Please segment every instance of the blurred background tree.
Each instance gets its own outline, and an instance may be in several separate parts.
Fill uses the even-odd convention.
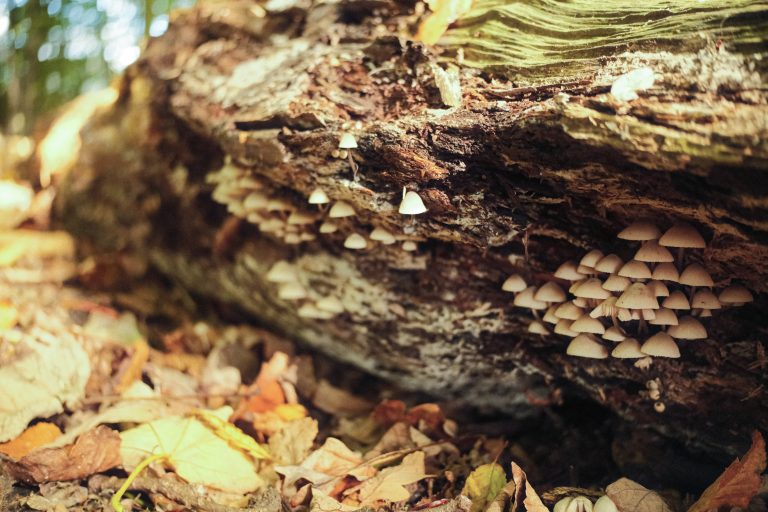
[[[29,134],[40,117],[82,93],[105,87],[113,77],[138,58],[143,40],[147,36],[159,36],[167,29],[169,11],[173,8],[191,6],[195,0],[0,0],[0,131],[6,134]]]

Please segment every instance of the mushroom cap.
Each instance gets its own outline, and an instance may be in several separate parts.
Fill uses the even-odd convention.
[[[354,135],[348,132],[344,132],[340,137],[338,147],[340,149],[354,149],[358,147],[356,139]]]
[[[576,281],[584,279],[587,276],[577,271],[578,265],[576,262],[569,260],[560,265],[554,274],[554,277],[565,280],[570,281]]]
[[[520,292],[526,289],[527,285],[524,279],[518,274],[513,274],[506,279],[502,286],[503,291],[511,292],[515,293]]]
[[[620,276],[615,274],[608,277],[604,283],[603,281],[602,287],[607,290],[613,292],[623,292],[631,283],[630,279],[626,277]]]
[[[360,235],[356,233],[352,233],[345,239],[344,248],[356,250],[365,249],[367,246],[367,242],[365,238]]]
[[[294,207],[291,203],[285,200],[277,198],[273,198],[268,200],[266,207],[267,211],[292,211]]]
[[[561,319],[572,320],[576,320],[583,314],[583,310],[572,302],[564,302],[558,306],[554,313],[557,318]]]
[[[297,211],[292,211],[288,218],[286,222],[290,225],[302,225],[311,224],[315,222],[316,218],[312,215]]]
[[[293,245],[301,243],[301,237],[299,234],[295,233],[286,233],[283,238],[283,239],[286,244]]]
[[[566,351],[567,354],[572,356],[599,359],[604,359],[608,357],[608,351],[605,346],[604,346],[597,341],[595,337],[590,334],[578,334],[569,344]]]
[[[654,263],[670,263],[674,261],[674,258],[670,251],[665,247],[661,245],[656,240],[652,240],[643,243],[635,255],[634,259],[638,261]]]
[[[413,191],[407,191],[404,195],[398,210],[399,214],[414,215],[425,213],[427,209],[419,195]]]
[[[616,273],[622,266],[624,262],[618,255],[614,254],[609,254],[600,259],[595,265],[594,268],[597,272],[612,274]]]
[[[680,276],[679,283],[687,286],[702,287],[710,287],[714,286],[714,282],[709,274],[703,266],[697,263],[692,263],[685,268]]]
[[[651,289],[642,283],[632,283],[622,294],[616,302],[616,306],[621,308],[636,309],[659,309],[659,304]]]
[[[342,302],[338,298],[334,296],[327,296],[315,302],[318,309],[332,313],[337,314],[343,313],[345,309]]]
[[[528,332],[530,333],[542,335],[548,335],[549,332],[546,326],[542,322],[535,320],[529,324],[528,328]]]
[[[325,320],[333,318],[333,313],[319,309],[319,308],[312,304],[306,303],[299,308],[297,312],[298,316],[304,318],[319,319],[323,319]]]
[[[707,333],[705,328],[698,320],[691,316],[686,316],[679,318],[678,325],[670,326],[667,332],[670,336],[677,339],[694,340],[707,338]]]
[[[702,309],[699,315],[700,318],[708,318],[713,316],[712,314],[712,310],[706,309]]]
[[[326,221],[321,224],[319,228],[319,232],[323,234],[328,234],[336,232],[338,230],[338,226],[334,223],[329,221]]]
[[[656,357],[679,358],[680,354],[679,349],[671,336],[663,332],[659,332],[645,341],[641,347],[642,353]]]
[[[576,337],[579,333],[574,331],[570,328],[573,322],[572,320],[562,319],[557,322],[553,331],[557,334],[563,335],[569,337]]]
[[[646,354],[641,351],[640,343],[635,338],[625,338],[614,348],[611,354],[614,358],[630,358],[635,359],[644,357]]]
[[[566,294],[555,282],[547,282],[538,289],[534,295],[534,299],[540,301],[552,303],[557,302],[562,302],[566,300]]]
[[[635,221],[619,233],[617,237],[624,240],[638,241],[657,240],[661,235],[661,231],[652,223],[645,221]]]
[[[606,495],[599,498],[595,503],[593,508],[593,512],[618,512],[616,504]]]
[[[694,227],[689,224],[680,222],[674,225],[663,234],[659,240],[660,245],[669,247],[686,248],[697,248],[702,249],[706,247],[706,243],[702,236]]]
[[[244,199],[243,204],[244,208],[248,211],[252,211],[265,208],[269,201],[268,197],[264,194],[259,192],[252,192]]]
[[[653,320],[656,318],[655,310],[653,309],[642,309],[641,312],[641,318],[648,321]]]
[[[394,244],[396,240],[393,234],[386,230],[380,227],[376,227],[371,231],[370,235],[370,239],[372,240],[381,242],[384,245],[389,245]]]
[[[287,282],[280,284],[278,291],[278,298],[285,300],[297,300],[301,299],[306,298],[307,294],[306,290],[304,288],[300,283],[294,281],[292,282]]]
[[[574,331],[580,333],[604,334],[605,328],[600,321],[588,315],[582,315],[580,318],[574,321],[570,328]]]
[[[572,289],[572,293],[577,297],[591,299],[606,299],[611,295],[609,291],[603,289],[601,280],[595,278],[592,278],[577,282],[578,286],[574,289]]]
[[[678,324],[678,319],[675,313],[670,309],[665,308],[661,308],[655,311],[655,318],[648,323],[654,325],[661,325],[670,326]]]
[[[573,499],[572,497],[564,497],[555,503],[553,510],[553,512],[567,512],[567,509]]]
[[[353,207],[348,203],[344,201],[337,201],[331,207],[328,214],[329,218],[340,218],[354,216],[356,213]]]
[[[308,199],[309,204],[326,204],[330,202],[329,198],[323,189],[317,186],[311,193]]]
[[[268,282],[279,283],[284,283],[297,281],[298,277],[298,273],[295,267],[286,261],[281,260],[274,263],[266,275],[266,279]]]
[[[652,275],[650,269],[645,263],[635,260],[630,260],[622,266],[618,273],[619,276],[635,279],[650,279]]]
[[[627,322],[633,320],[633,311],[625,308],[619,308],[617,315],[618,320],[622,322]]]
[[[590,306],[589,301],[588,299],[580,297],[575,297],[572,301],[574,305],[575,305],[580,308],[586,308]]]
[[[567,508],[565,512],[593,512],[592,507],[592,503],[587,497],[583,496],[575,496],[570,503]]]
[[[282,230],[286,223],[279,219],[275,218],[269,218],[259,223],[259,227],[260,231],[267,233],[272,233]]]
[[[418,245],[413,241],[408,240],[408,241],[403,242],[402,247],[403,250],[407,252],[412,252],[417,250],[418,249]]]
[[[652,279],[659,281],[664,281],[679,282],[679,273],[677,269],[673,263],[659,263],[654,269],[652,275]]]
[[[723,304],[730,305],[747,303],[754,301],[753,296],[749,290],[743,286],[737,285],[730,285],[721,292],[719,296],[719,301]]]
[[[513,304],[515,306],[536,310],[543,310],[548,308],[548,304],[542,301],[539,301],[534,298],[536,292],[538,288],[534,286],[529,286],[515,296]]]
[[[720,302],[714,294],[713,292],[708,289],[699,289],[693,295],[691,303],[691,308],[696,309],[704,309],[709,310],[718,309],[722,308]]]
[[[552,324],[556,324],[560,319],[555,315],[555,311],[558,307],[554,305],[549,307],[542,318],[544,322]]]
[[[678,290],[675,290],[670,293],[669,297],[665,298],[661,305],[665,308],[676,310],[690,310],[690,305],[688,299],[682,291]]]
[[[594,268],[598,261],[602,259],[604,256],[603,252],[597,249],[594,249],[585,254],[582,258],[579,263],[580,266],[591,268]]]
[[[593,308],[589,315],[592,318],[607,317],[611,317],[615,316],[618,312],[618,308],[616,306],[616,297],[611,296],[604,300],[599,304]]]
[[[625,333],[615,326],[610,326],[605,332],[602,337],[606,340],[616,342],[620,342],[627,338],[626,337]]]
[[[668,287],[662,282],[657,280],[653,280],[646,284],[653,292],[654,296],[659,297],[668,297],[670,294]]]

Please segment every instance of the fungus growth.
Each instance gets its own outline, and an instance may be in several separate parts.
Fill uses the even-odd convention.
[[[677,223],[664,233],[651,223],[639,220],[621,231],[617,237],[634,246],[625,254],[631,258],[625,261],[619,254],[605,254],[597,249],[588,252],[579,262],[566,261],[553,273],[554,279],[539,287],[528,284],[518,273],[511,276],[502,284],[502,290],[515,294],[513,305],[531,310],[534,319],[528,332],[544,335],[548,332],[547,323],[554,325],[554,334],[572,338],[565,352],[574,356],[601,359],[609,357],[647,361],[647,357],[680,358],[679,341],[707,339],[705,323],[714,311],[742,305],[753,300],[752,294],[741,285],[730,285],[717,295],[713,290],[714,280],[702,264],[691,260],[691,251],[707,248],[705,240],[695,228],[687,224]],[[555,281],[570,283],[567,294]],[[547,310],[542,319],[538,313]]]

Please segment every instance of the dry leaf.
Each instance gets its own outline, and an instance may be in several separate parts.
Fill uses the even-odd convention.
[[[225,491],[237,493],[244,493],[253,491],[264,485],[256,472],[253,460],[243,452],[233,447],[197,418],[177,416],[159,419],[121,433],[122,443],[121,451],[123,467],[130,471],[147,457],[156,454],[168,454],[165,464],[171,468],[182,478],[188,482],[201,484]],[[225,407],[215,411],[218,418],[225,420],[231,413],[231,408]]]
[[[375,474],[375,469],[363,464],[363,460],[360,454],[351,450],[340,440],[331,437],[327,439],[321,447],[313,452],[298,466],[276,466],[274,470],[284,476],[284,486],[290,486],[300,479],[304,479],[318,486],[322,490],[327,493],[332,489],[334,484],[333,480],[350,474],[359,480],[364,480]]]
[[[749,450],[742,460],[736,459],[721,475],[715,482],[706,489],[698,501],[692,505],[688,512],[706,512],[726,505],[734,507],[746,508],[754,495],[759,491],[761,484],[761,473],[766,469],[766,453],[765,442],[762,436],[757,430],[752,433],[752,444]]]
[[[30,453],[37,448],[52,442],[62,434],[58,426],[50,423],[42,422],[34,425],[28,428],[15,439],[6,443],[0,444],[0,452],[18,460]]]
[[[150,348],[146,341],[139,339],[132,344],[132,351],[129,360],[123,364],[121,368],[119,380],[115,388],[118,393],[122,393],[126,389],[134,382],[140,380],[142,376],[142,370],[149,357]]]
[[[514,498],[516,489],[516,485],[514,480],[510,480],[501,490],[493,501],[485,510],[485,512],[503,512],[507,510],[510,503]]]
[[[314,440],[318,432],[318,424],[316,420],[311,418],[302,418],[297,420],[288,422],[276,433],[269,440],[269,448],[273,459],[276,463],[286,465],[295,465],[299,464],[306,458],[310,451]]]
[[[397,466],[385,468],[377,475],[365,481],[359,488],[361,505],[370,505],[379,501],[398,502],[408,499],[411,494],[405,487],[427,477],[424,464],[425,454],[421,450],[405,456],[402,462]]]
[[[17,324],[19,317],[18,309],[8,300],[0,300],[0,333],[12,328]]]
[[[433,11],[420,25],[414,40],[425,42],[424,43],[430,45],[435,44],[447,29],[449,25],[468,12],[472,8],[473,0],[433,0],[428,2],[431,10]]]
[[[79,437],[73,445],[59,448],[46,448],[35,451],[16,462],[8,462],[7,467],[9,472],[14,478],[30,483],[38,483],[80,479],[112,468],[120,464],[120,438],[117,432],[105,426],[100,426]]]
[[[511,463],[513,480],[516,486],[515,493],[515,498],[512,511],[538,512],[549,512],[546,506],[544,505],[528,480],[526,475],[522,469],[514,462]]]
[[[462,494],[468,497],[472,500],[471,512],[479,512],[485,510],[491,502],[493,502],[499,493],[507,483],[506,475],[502,467],[496,463],[492,463],[479,466],[468,476],[463,489]]]
[[[105,308],[100,308],[91,312],[83,329],[85,334],[105,342],[116,343],[127,346],[130,346],[139,341],[143,341],[144,337],[140,331],[138,325],[135,315],[129,312],[118,315],[115,311]]]
[[[350,416],[364,414],[373,409],[373,404],[370,402],[332,385],[326,380],[322,378],[319,382],[312,399],[314,405],[319,409],[330,414],[337,416]]]
[[[627,478],[622,478],[606,487],[606,494],[614,503],[621,512],[672,512],[670,507],[667,504],[658,494]]]
[[[310,506],[310,512],[353,512],[359,510],[359,507],[351,506],[343,504],[319,490],[312,488],[312,500]]]

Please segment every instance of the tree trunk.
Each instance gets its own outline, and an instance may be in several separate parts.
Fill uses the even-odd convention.
[[[643,7],[602,12],[588,1],[503,4],[483,0],[447,34],[439,51],[391,34],[413,34],[420,18],[411,2],[360,0],[334,3],[270,2],[263,8],[251,2],[206,3],[175,16],[165,36],[151,40],[141,60],[120,79],[121,95],[115,107],[93,119],[83,133],[85,150],[63,186],[57,203],[60,220],[94,251],[135,251],[190,291],[237,305],[262,323],[326,353],[409,387],[522,416],[566,393],[584,393],[625,417],[718,453],[737,453],[753,428],[768,429],[765,359],[768,251],[768,113],[764,79],[768,12],[756,2],[715,2],[683,8],[665,8],[667,2],[645,2]],[[705,320],[707,340],[680,341],[680,359],[655,358],[645,370],[624,359],[586,359],[567,356],[568,337],[527,333],[531,311],[512,306],[512,295],[500,289],[506,277],[517,272],[533,285],[545,284],[559,264],[595,248],[630,259],[637,246],[614,235],[636,219],[651,220],[663,229],[681,220],[697,226],[709,244],[704,251],[688,251],[686,259],[703,263],[719,287],[736,281],[756,293],[756,301],[741,308],[726,308]],[[618,101],[608,90],[620,75],[641,67],[652,67],[657,80],[634,101]],[[280,260],[292,262],[308,298],[282,300],[266,272]],[[354,207],[355,216],[336,219],[336,233],[318,233],[328,210],[306,202],[315,187]],[[365,250],[345,249],[345,239],[354,232],[367,238],[373,228],[384,228],[398,239],[390,246],[368,239]],[[411,216],[397,213],[404,187],[421,195],[428,212]],[[345,311],[323,320],[314,304],[327,295],[341,299]],[[664,412],[656,412],[645,382],[659,378]],[[359,146],[336,158],[341,134],[353,133]],[[312,224],[286,223],[290,211],[312,216]],[[403,251],[404,240],[418,244],[414,252]]]

